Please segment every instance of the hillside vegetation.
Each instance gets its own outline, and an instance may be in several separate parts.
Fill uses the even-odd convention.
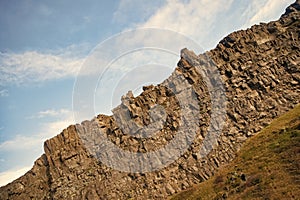
[[[275,120],[258,134],[252,138],[248,140],[238,154],[235,160],[221,170],[210,179],[172,197],[173,200],[186,199],[237,199],[300,199],[300,120],[300,104],[297,107]]]

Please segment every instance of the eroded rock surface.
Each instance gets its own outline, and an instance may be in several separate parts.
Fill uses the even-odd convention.
[[[299,41],[300,33],[300,1],[297,0],[278,21],[253,26],[249,29],[232,33],[223,39],[216,48],[202,55],[196,55],[191,51],[184,49],[181,53],[182,57],[172,75],[164,82],[156,86],[145,86],[142,94],[136,97],[129,92],[122,100],[122,104],[114,110],[115,116],[99,115],[90,121],[85,121],[80,124],[70,126],[57,136],[45,142],[44,146],[45,152],[34,164],[33,168],[23,176],[0,189],[0,199],[141,199],[163,199],[170,195],[183,190],[209,178],[220,166],[231,161],[245,140],[258,132],[276,117],[297,105],[300,100],[300,45]],[[199,118],[197,125],[194,141],[188,151],[173,163],[158,171],[141,173],[121,172],[108,167],[95,158],[92,154],[100,150],[97,144],[98,137],[92,132],[91,124],[96,123],[105,135],[113,144],[126,151],[144,153],[162,148],[174,138],[183,124],[181,102],[175,97],[188,87],[191,87],[200,106],[193,109]],[[211,61],[218,69],[223,82],[227,100],[226,109],[226,122],[217,141],[217,146],[205,157],[200,157],[200,148],[209,128],[211,118],[212,102],[208,87],[201,70],[212,64]],[[119,121],[126,120],[128,117],[131,121],[122,127],[117,126]],[[173,82],[172,90],[163,84],[169,81]],[[181,81],[178,77],[183,77],[185,81]],[[87,143],[90,148],[86,149]]]

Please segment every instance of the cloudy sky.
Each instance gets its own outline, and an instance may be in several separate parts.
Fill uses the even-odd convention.
[[[260,22],[265,22],[278,19],[285,9],[294,0],[254,0],[250,1],[238,0],[158,0],[154,1],[140,0],[120,0],[115,1],[93,0],[89,1],[57,0],[46,1],[30,0],[0,0],[0,114],[0,185],[4,185],[21,175],[32,167],[33,163],[43,152],[43,141],[56,135],[64,128],[78,120],[74,119],[73,108],[73,87],[82,66],[95,47],[102,42],[121,32],[141,28],[154,28],[173,31],[185,36],[199,44],[204,51],[214,48],[221,39],[231,32],[249,27]],[[108,114],[112,107],[110,104],[103,103],[97,109],[97,113],[101,112]],[[178,49],[178,56],[181,48],[185,48],[184,44],[179,44]],[[141,84],[151,82],[151,80],[139,80]],[[166,77],[168,73],[160,71],[161,77]],[[176,39],[169,37],[170,43],[176,43]],[[151,39],[160,42],[158,36]],[[153,82],[159,81],[153,76]],[[176,65],[171,65],[170,72]],[[101,93],[102,99],[107,95]],[[148,39],[142,37],[138,40]],[[128,40],[126,45],[132,41]]]

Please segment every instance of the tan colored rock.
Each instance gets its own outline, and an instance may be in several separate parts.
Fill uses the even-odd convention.
[[[197,55],[186,49],[181,50],[181,59],[173,73],[164,83],[174,85],[175,93],[179,94],[187,88],[192,86],[200,103],[199,130],[190,149],[173,163],[158,171],[143,173],[134,173],[120,172],[107,167],[92,156],[91,151],[100,151],[98,146],[100,138],[92,131],[93,123],[97,123],[99,127],[114,144],[125,150],[133,152],[148,152],[156,150],[166,145],[173,139],[182,123],[179,103],[175,95],[162,84],[155,86],[145,86],[142,94],[136,97],[130,92],[122,98],[122,104],[114,110],[119,117],[100,115],[90,121],[85,121],[80,124],[70,126],[57,136],[45,142],[44,147],[45,153],[35,163],[32,169],[23,176],[0,189],[0,199],[147,199],[164,199],[168,196],[207,179],[214,174],[217,168],[231,161],[245,140],[259,131],[273,119],[298,104],[300,100],[300,57],[299,29],[300,21],[300,1],[297,0],[278,21],[253,26],[249,29],[232,33],[221,41],[216,48],[202,55]],[[226,110],[227,114],[226,124],[221,135],[218,139],[218,145],[203,159],[200,155],[200,149],[208,130],[208,126],[211,119],[210,113],[213,99],[211,98],[201,70],[209,74],[207,56],[213,61],[219,70],[226,90],[227,102]],[[135,138],[138,134],[142,135],[144,126],[153,132],[150,138]],[[117,127],[117,122],[126,118],[131,120],[124,128]],[[160,117],[166,117],[164,125],[151,127],[151,123],[158,122]],[[183,84],[177,77],[181,75],[188,81]],[[160,104],[164,108],[155,110],[155,104]],[[88,151],[84,142],[93,148]],[[126,134],[129,130],[137,130],[133,133]],[[219,124],[212,124],[216,130]],[[158,126],[159,130],[153,131]],[[79,136],[79,132],[85,134]],[[151,115],[150,109],[154,110]]]

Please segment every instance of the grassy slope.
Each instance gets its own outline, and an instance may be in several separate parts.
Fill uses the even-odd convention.
[[[300,104],[297,107],[275,120],[270,125],[255,136],[247,141],[243,147],[239,152],[235,160],[226,166],[210,179],[198,185],[171,198],[175,200],[184,199],[271,199],[300,199],[300,122]]]

